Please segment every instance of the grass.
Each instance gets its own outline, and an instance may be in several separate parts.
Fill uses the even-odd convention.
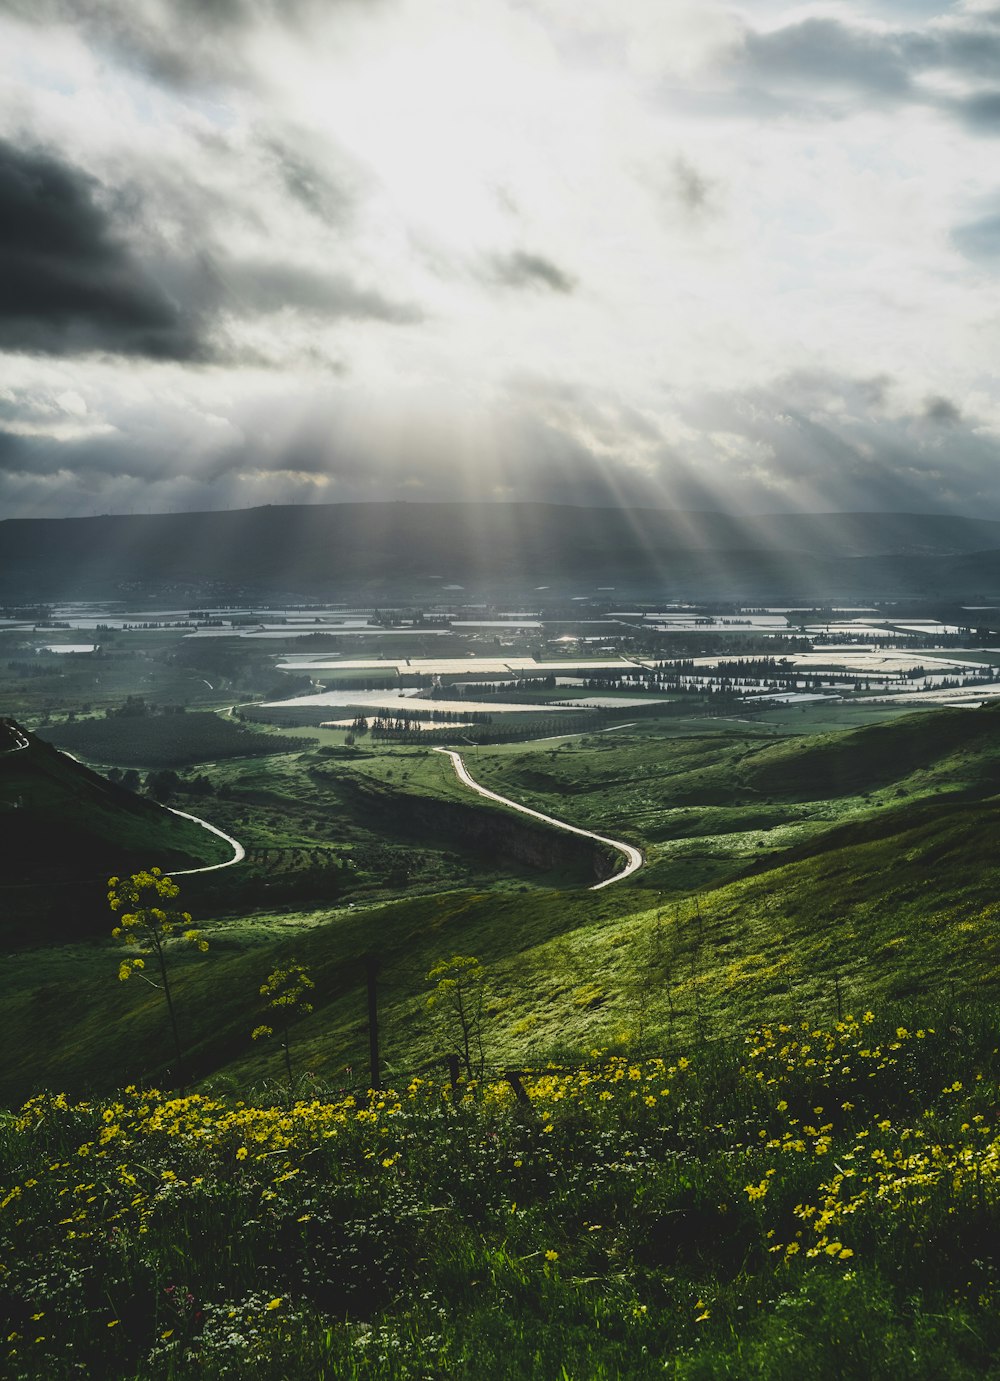
[[[357,901],[477,884],[492,888],[568,884],[590,880],[590,849],[565,846],[566,836],[481,802],[458,782],[449,759],[426,748],[371,746],[339,749],[322,749],[217,765],[210,770],[217,794],[210,801],[211,818],[244,843],[250,855],[246,867],[206,878],[206,905],[227,910],[278,906],[281,901],[315,903],[343,894]],[[497,820],[513,820],[517,835],[506,836],[494,826]]]
[[[818,733],[777,738],[758,726],[725,721],[690,726],[684,736],[644,723],[612,733],[479,749],[469,765],[484,785],[543,811],[641,846],[649,864],[637,885],[658,887],[675,896],[734,877],[756,859],[819,836],[835,824],[864,819],[904,801],[942,794],[991,795],[1000,781],[1000,755],[994,711],[914,712],[863,726],[850,733]]]
[[[471,801],[443,756],[418,747],[348,746],[343,736],[205,767],[213,792],[200,809],[250,846],[246,866],[184,880],[182,900],[210,941],[208,954],[171,951],[172,988],[194,1093],[178,1101],[150,1089],[175,1084],[162,995],[134,979],[122,984],[100,884],[66,884],[62,902],[93,917],[93,940],[21,950],[0,969],[0,1040],[19,1055],[0,1069],[0,1096],[11,1108],[48,1087],[19,1118],[0,1115],[0,1271],[6,1372],[16,1377],[214,1377],[589,1378],[967,1378],[996,1375],[1000,1136],[995,1101],[1000,960],[1000,800],[994,711],[897,716],[845,735],[776,736],[756,723],[677,722],[469,753],[474,776],[552,814],[642,842],[650,862],[633,880],[598,893],[567,886],[573,871],[520,864],[485,871],[475,846],[457,843],[464,814],[509,818]],[[475,954],[486,968],[484,1088],[456,1102],[440,1084],[450,1040],[426,1005],[430,967],[449,954]],[[270,971],[294,958],[310,968],[315,1011],[294,1028],[293,1057],[299,1104],[290,1111],[280,1050],[249,1035],[265,1017],[257,990]],[[369,1098],[366,961],[376,957],[383,1091]],[[77,790],[111,786],[51,754]],[[496,1075],[520,1067],[531,1109]],[[27,751],[0,758],[0,780],[28,764]]]
[[[248,845],[245,865],[184,880],[184,899],[213,942],[208,961],[180,967],[176,990],[200,1078],[225,1071],[239,1082],[270,1077],[272,1056],[250,1042],[256,988],[277,962],[298,956],[317,971],[317,1011],[301,1030],[310,1065],[322,1078],[366,1060],[364,955],[379,953],[383,1054],[395,1068],[427,1064],[443,1054],[423,1014],[424,974],[446,953],[475,953],[489,968],[488,1046],[497,1059],[525,1059],[555,1048],[580,1051],[592,1040],[706,1039],[774,1012],[827,1017],[840,1001],[911,1004],[949,985],[958,994],[993,993],[1000,975],[996,900],[993,714],[986,712],[913,716],[842,739],[845,790],[871,792],[807,801],[799,799],[838,742],[818,735],[790,743],[726,730],[687,739],[651,734],[591,736],[554,751],[547,745],[470,754],[473,772],[530,801],[611,831],[634,815],[651,861],[632,880],[598,894],[566,888],[573,871],[508,860],[503,870],[487,863],[473,839],[458,845],[458,822],[491,815],[470,802],[443,755],[420,749],[305,751],[213,767],[216,795],[198,807]],[[44,1016],[48,1037],[0,1078],[0,1091],[13,1100],[59,1076],[72,1093],[165,1074],[157,1048],[160,1006],[114,983],[101,881],[65,889],[59,901],[87,919],[95,940],[67,950],[31,949],[0,978],[0,1035],[13,1045]],[[673,794],[660,809],[657,839],[637,807],[640,791]],[[737,803],[679,805],[676,798],[719,797],[728,774]],[[876,786],[897,751],[905,781]],[[775,794],[766,804],[750,788],[764,780]]]
[[[482,803],[459,784],[448,759],[427,749],[345,747],[344,735],[314,750],[308,739],[247,730],[247,738],[269,750],[263,754],[198,765],[190,791],[182,781],[171,803],[223,828],[245,846],[248,856],[242,865],[189,880],[193,904],[203,913],[247,913],[270,907],[307,908],[349,896],[356,901],[480,884],[498,889],[560,885],[591,880],[591,851],[563,834]],[[7,834],[12,843],[6,878],[7,919],[0,927],[6,943],[22,945],[37,929],[44,940],[100,933],[104,926],[102,883],[108,876],[156,863],[168,869],[226,861],[232,850],[210,834],[38,744],[31,752],[0,756],[0,810],[7,802]],[[218,746],[217,730],[231,730],[241,746],[240,731],[213,716],[174,715],[130,721],[135,724],[210,719],[209,745]],[[499,836],[491,823],[499,816],[514,822]]]
[[[316,1011],[300,1029],[303,1060],[324,1081],[366,1066],[365,955],[377,953],[383,1055],[390,1069],[428,1068],[446,1053],[423,1008],[427,972],[442,955],[475,954],[488,968],[489,1001],[484,1035],[491,1060],[532,1060],[558,1048],[576,1057],[593,1043],[629,1041],[642,1047],[675,1040],[704,1042],[775,1016],[826,1020],[841,1007],[876,1002],[908,1021],[910,1008],[948,990],[960,998],[994,997],[1000,982],[1000,869],[993,858],[1000,803],[929,798],[883,810],[777,854],[748,857],[742,877],[675,898],[627,884],[601,892],[531,889],[433,892],[386,904],[324,906],[218,917],[198,902],[201,879],[187,879],[183,898],[212,943],[210,955],[178,967],[175,995],[200,1079],[223,1073],[243,1085],[277,1076],[276,1056],[249,1041],[259,983],[279,962],[294,957],[312,966],[317,985]],[[36,951],[7,966],[0,991],[0,1038],[13,1042],[44,1013],[49,1040],[25,1052],[0,1085],[9,1101],[58,1079],[73,1093],[105,1089],[122,1080],[161,1079],[166,1067],[157,1042],[163,1016],[157,999],[116,984],[110,941],[65,951]]]
[[[323,1086],[293,1106],[216,1094],[181,1098],[133,1088],[84,1104],[42,1094],[0,1125],[0,1232],[6,1373],[26,1380],[87,1374],[150,1381],[195,1371],[208,1378],[346,1377],[361,1381],[431,1378],[759,1378],[952,1379],[996,1375],[1000,1140],[993,1091],[997,1070],[996,1009],[927,1011],[919,1028],[868,1012],[827,1025],[770,1026],[699,1050],[673,1046],[646,1058],[592,1052],[585,1067],[522,1076],[529,1106],[518,1105],[505,1081],[452,1091],[435,1079],[408,1078],[369,1096]]]
[[[987,925],[995,879],[991,868],[996,760],[993,711],[916,714],[840,736],[814,735],[788,741],[732,724],[685,738],[648,726],[569,740],[472,751],[467,758],[476,777],[512,796],[578,824],[634,839],[646,849],[647,867],[595,903],[583,893],[545,890],[589,881],[581,861],[551,851],[565,836],[540,828],[502,842],[512,814],[474,801],[442,754],[416,747],[325,745],[207,767],[214,795],[180,802],[224,827],[248,847],[244,865],[185,880],[186,902],[199,920],[254,936],[253,914],[330,918],[309,934],[323,969],[351,968],[361,950],[347,906],[365,904],[368,933],[391,954],[386,997],[401,1047],[421,1040],[415,1024],[421,976],[440,955],[433,940],[436,911],[457,911],[441,894],[462,898],[463,933],[453,946],[494,962],[505,1006],[495,1022],[499,1046],[514,1053],[577,1038],[596,1021],[611,1031],[636,1025],[634,994],[643,990],[641,1025],[652,1031],[755,1019],[754,994],[806,1002],[864,968],[873,993],[917,991],[925,991],[938,971],[960,986],[995,981]],[[52,892],[66,934],[104,933],[101,874],[90,883]],[[337,1008],[336,998],[317,1028],[317,1059],[355,1062],[365,1034]],[[110,1058],[115,1043],[99,1041],[99,1060],[70,1021],[63,1040],[81,1050],[78,1077]],[[673,972],[637,968],[636,954],[668,940]],[[205,1072],[237,1058],[238,1045],[215,1048],[206,1033]],[[76,774],[63,793],[80,815],[78,769],[52,754],[50,761]],[[696,896],[701,922],[698,954],[687,943]],[[19,1004],[7,1027],[11,1039],[29,1011]],[[8,775],[29,754],[0,759]],[[115,794],[109,783],[88,776],[94,791]],[[117,793],[157,819],[154,807]],[[148,1035],[135,1032],[136,1050],[148,1049]],[[976,962],[962,967],[978,934]],[[117,856],[103,874],[125,870]],[[171,862],[148,853],[136,863]],[[89,983],[90,948],[80,971]],[[403,893],[402,906],[377,905]]]

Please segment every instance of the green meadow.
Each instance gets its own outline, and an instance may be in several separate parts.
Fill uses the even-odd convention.
[[[991,710],[864,713],[845,729],[785,708],[786,722],[699,717],[518,744],[462,748],[473,777],[506,797],[642,848],[647,865],[626,882],[592,892],[584,859],[559,855],[559,832],[472,797],[440,752],[332,731],[247,730],[273,751],[195,761],[178,770],[169,802],[222,826],[248,848],[244,864],[176,879],[208,951],[168,940],[165,953],[184,1065],[177,1067],[162,993],[136,975],[123,982],[100,875],[64,879],[80,921],[47,931],[41,944],[13,926],[0,979],[0,1040],[18,1055],[3,1067],[1,1289],[11,1321],[6,1356],[11,1376],[379,1377],[970,1377],[996,1374],[997,1072],[1000,715]],[[455,954],[481,962],[474,1077],[452,1084],[456,1032],[430,1004],[433,966]],[[293,963],[315,984],[287,1044],[251,1037],[268,1015],[260,986]],[[0,759],[0,772],[31,771],[52,752],[41,745]],[[372,990],[378,1021],[378,1077],[370,1065]]]

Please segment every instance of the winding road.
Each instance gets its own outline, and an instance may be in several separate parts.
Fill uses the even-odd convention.
[[[184,876],[211,871],[232,866],[244,860],[246,853],[244,846],[215,825],[191,814],[169,806],[161,807],[178,816],[192,821],[227,842],[234,849],[233,857],[220,863],[182,870],[176,869],[169,870],[171,876]],[[67,750],[58,750],[64,756],[84,767],[89,766]],[[18,747],[28,747],[27,739]]]
[[[14,746],[3,751],[0,756],[5,756],[29,747],[29,741],[19,729],[11,723],[8,727],[15,738]]]
[[[230,859],[220,863],[182,870],[175,869],[169,871],[172,877],[189,875],[211,871],[232,866],[242,861],[245,857],[245,848],[234,838],[228,835],[219,828],[204,820],[186,812],[170,807],[166,807],[171,813],[196,823],[228,843],[234,849],[234,856]]]
[[[609,846],[625,856],[627,865],[619,872],[593,886],[588,890],[599,890],[625,879],[643,866],[644,860],[640,850],[626,842],[612,839],[571,824],[523,805],[482,786],[470,774],[460,754],[454,750],[436,746],[435,750],[451,758],[459,780],[477,794],[559,829]],[[185,876],[212,871],[232,866],[244,860],[245,848],[240,842],[216,826],[192,814],[166,806],[175,815],[190,820],[227,842],[233,849],[233,857],[221,863],[182,870],[171,870],[171,876]],[[14,752],[28,747],[28,740],[18,733],[19,742],[6,752]]]
[[[559,829],[605,844],[624,854],[628,863],[623,870],[592,886],[589,890],[599,890],[623,880],[634,873],[643,865],[644,860],[641,851],[626,842],[608,838],[527,807],[480,785],[470,774],[460,754],[456,751],[437,746],[434,750],[450,757],[460,781],[478,794]]]

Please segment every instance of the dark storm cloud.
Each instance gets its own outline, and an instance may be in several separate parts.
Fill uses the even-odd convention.
[[[978,93],[966,99],[954,102],[954,109],[967,126],[977,133],[988,134],[1000,133],[1000,90]]]
[[[811,17],[768,30],[746,29],[733,58],[741,84],[740,101],[762,113],[779,114],[791,103],[814,116],[826,106],[840,113],[843,101],[861,99],[888,104],[911,102],[932,106],[957,117],[981,133],[1000,133],[1000,22],[996,11],[961,14],[953,22],[917,28],[870,28],[834,16]],[[920,78],[928,72],[944,72],[965,82],[970,89],[960,96],[945,95],[922,86]]]
[[[1000,32],[990,23],[984,25],[976,15],[976,22],[964,27],[940,28],[927,32],[902,35],[896,41],[901,57],[913,68],[944,68],[974,76],[997,79],[1000,63]]]
[[[44,151],[21,149],[0,138],[0,349],[38,353],[63,354],[97,350],[162,359],[191,360],[202,351],[193,323],[148,272],[121,239],[100,200],[101,185],[83,171]]]
[[[23,469],[25,456],[27,448],[24,438],[14,433],[0,429],[0,474],[20,473]]]
[[[724,460],[704,449],[705,442],[672,445],[649,416],[611,396],[531,378],[511,379],[497,422],[495,454],[470,471],[463,456],[448,448],[446,431],[422,431],[418,419],[406,429],[405,442],[350,409],[349,396],[317,402],[306,414],[290,400],[286,407],[272,399],[246,407],[237,425],[209,449],[198,439],[184,474],[177,473],[178,438],[167,417],[122,425],[116,433],[61,440],[0,430],[0,496],[58,491],[65,510],[81,512],[141,505],[194,507],[230,503],[402,497],[541,500],[581,503],[756,511],[948,511],[998,515],[995,480],[1000,464],[1000,440],[946,397],[932,396],[908,413],[892,412],[893,381],[874,381],[887,404],[872,406],[872,380],[800,372],[748,393],[716,393],[686,400],[684,419],[706,434],[740,443]]]
[[[107,188],[88,173],[48,151],[19,148],[0,138],[0,351],[58,355],[105,353],[159,360],[268,363],[226,345],[217,328],[229,321],[289,311],[311,321],[366,320],[395,324],[420,321],[421,312],[341,273],[325,273],[283,263],[231,259],[198,237],[211,234],[195,217],[187,227],[187,256],[143,251],[138,234],[155,216],[157,186]]]
[[[124,423],[122,430],[114,433],[59,439],[46,435],[21,435],[0,427],[0,479],[57,483],[70,494],[86,494],[88,504],[95,495],[112,512],[118,485],[125,481],[142,485],[168,484],[178,478],[177,455],[181,443],[175,433],[162,433],[151,427],[129,431]],[[195,448],[184,447],[193,457]]]
[[[577,280],[550,260],[540,255],[523,251],[516,251],[509,254],[495,258],[492,264],[491,280],[504,286],[518,288],[541,288],[564,294],[573,293]]]
[[[687,418],[742,436],[762,457],[753,471],[735,475],[727,491],[733,503],[743,497],[750,508],[861,511],[887,510],[977,512],[990,516],[998,514],[996,476],[1000,467],[1000,439],[944,397],[930,397],[921,410],[901,414],[888,409],[892,391],[889,381],[879,381],[887,403],[882,409],[871,405],[869,382],[830,374],[805,372],[779,378],[771,387],[742,394],[710,394],[685,412]]]

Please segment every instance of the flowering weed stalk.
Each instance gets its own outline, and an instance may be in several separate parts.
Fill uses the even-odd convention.
[[[120,962],[118,977],[123,982],[135,975],[163,992],[167,1007],[175,1052],[177,1083],[184,1086],[184,1062],[167,966],[167,945],[180,929],[183,941],[193,945],[202,953],[209,949],[208,943],[198,931],[191,926],[191,915],[172,907],[164,907],[159,903],[173,901],[179,896],[180,887],[155,867],[124,878],[112,877],[108,883],[108,900],[111,910],[118,914],[118,921],[112,931],[112,937],[128,948],[131,954]],[[155,959],[159,983],[145,972],[147,956]]]

